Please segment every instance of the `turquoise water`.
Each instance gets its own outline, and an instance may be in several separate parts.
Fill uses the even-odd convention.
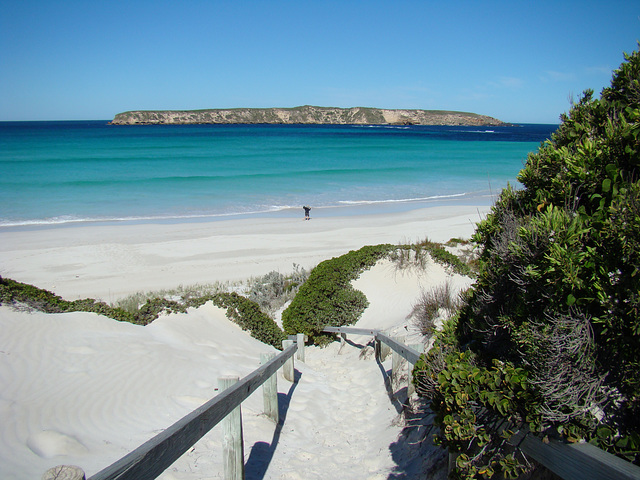
[[[109,126],[106,121],[87,122],[0,122],[0,226],[100,221],[147,220],[177,220],[198,217],[223,217],[252,214],[300,215],[302,205],[311,204],[313,213],[334,214],[358,205],[377,207],[412,208],[425,203],[454,201],[470,203],[484,203],[508,183],[514,184],[528,153],[536,150],[557,126],[553,125],[524,125],[504,127],[404,127],[256,125],[138,126]]]

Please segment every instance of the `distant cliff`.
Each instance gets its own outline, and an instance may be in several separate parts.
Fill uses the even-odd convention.
[[[385,109],[358,107],[349,108],[303,106],[291,108],[251,108],[215,109],[180,111],[175,110],[155,111],[130,111],[117,114],[110,123],[114,125],[151,125],[156,124],[169,125],[192,124],[348,124],[371,125],[456,125],[498,126],[506,123],[492,117],[464,112],[432,110],[415,110]]]

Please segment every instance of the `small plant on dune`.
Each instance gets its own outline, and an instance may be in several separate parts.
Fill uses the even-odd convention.
[[[426,239],[412,244],[398,246],[393,250],[389,252],[388,257],[399,270],[410,268],[425,268],[429,258],[438,263],[452,268],[455,273],[468,276],[473,276],[474,272],[471,266],[472,262],[470,257],[468,262],[460,258],[456,255],[446,250],[445,245]]]
[[[397,270],[402,270],[414,267],[416,265],[414,251],[410,246],[406,245],[399,245],[388,253],[387,257],[394,265]]]
[[[247,296],[251,300],[258,304],[269,316],[273,317],[276,311],[294,298],[300,287],[307,279],[309,274],[305,269],[294,263],[294,270],[291,274],[286,276],[278,272],[273,271],[252,281],[250,289]]]
[[[430,336],[434,334],[437,327],[437,320],[440,318],[447,318],[460,308],[462,304],[462,299],[459,293],[455,292],[449,279],[447,281],[437,286],[422,292],[408,317],[413,320],[418,329],[423,335]]]

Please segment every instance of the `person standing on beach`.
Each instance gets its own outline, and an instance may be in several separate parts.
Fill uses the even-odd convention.
[[[305,214],[305,220],[310,220],[310,213],[311,207],[307,206],[303,206],[303,207]]]

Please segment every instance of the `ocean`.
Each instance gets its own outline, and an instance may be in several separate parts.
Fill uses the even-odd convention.
[[[132,222],[183,221],[196,218],[228,218],[257,215],[303,216],[302,205],[312,206],[312,215],[357,214],[365,204],[369,212],[410,209],[424,206],[463,202],[467,204],[488,204],[507,183],[517,186],[516,176],[527,158],[556,129],[558,125],[522,125],[491,127],[304,125],[195,125],[173,126],[110,126],[107,121],[72,121],[64,122],[0,122],[0,226],[79,224],[90,222]]]

